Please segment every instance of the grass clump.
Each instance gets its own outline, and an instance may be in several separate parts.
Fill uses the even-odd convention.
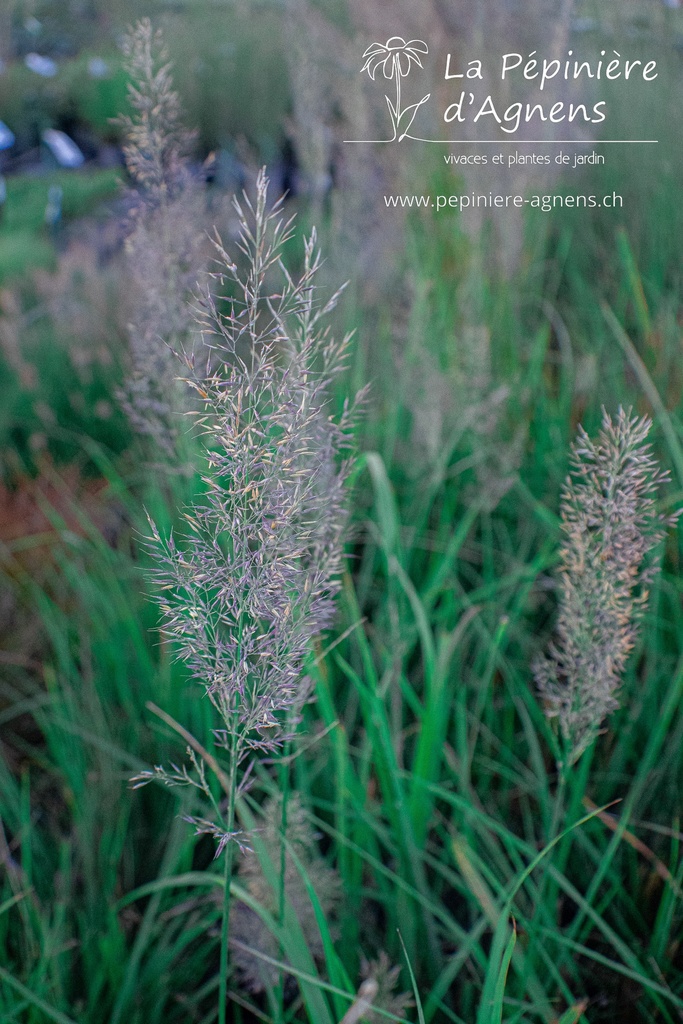
[[[180,543],[171,536],[164,540],[153,524],[151,541],[159,563],[156,573],[165,632],[214,707],[218,721],[210,743],[225,759],[224,769],[215,757],[191,755],[192,769],[160,768],[136,776],[138,785],[156,778],[169,785],[193,784],[212,807],[212,818],[188,816],[199,834],[211,834],[217,841],[216,857],[226,850],[219,1020],[225,1021],[229,916],[233,844],[243,845],[242,831],[235,827],[236,801],[253,758],[274,754],[289,738],[312,688],[304,670],[315,638],[331,624],[343,563],[343,535],[347,517],[345,487],[352,463],[341,455],[350,448],[353,410],[347,406],[337,420],[328,410],[330,384],[343,367],[348,338],[334,343],[322,325],[338,296],[321,305],[316,300],[315,277],[320,265],[314,235],[305,243],[304,270],[297,281],[284,271],[280,256],[292,226],[280,218],[280,204],[268,209],[266,175],[259,174],[255,206],[237,207],[241,228],[239,247],[247,260],[244,275],[217,242],[223,264],[218,280],[231,279],[239,291],[223,313],[209,296],[202,337],[216,368],[207,376],[188,380],[203,401],[199,424],[206,441],[204,477],[207,494],[182,516],[188,526]],[[211,766],[226,793],[227,806],[220,807],[205,776]],[[280,270],[280,288],[266,287],[271,272]]]

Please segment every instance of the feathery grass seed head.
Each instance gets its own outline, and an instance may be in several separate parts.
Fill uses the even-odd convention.
[[[570,473],[562,494],[561,519],[564,542],[561,552],[560,603],[556,640],[534,666],[534,674],[549,716],[558,718],[568,764],[574,763],[594,740],[605,717],[619,706],[616,694],[626,662],[638,635],[638,624],[648,601],[648,584],[657,568],[647,557],[664,537],[666,530],[677,518],[657,513],[656,498],[658,487],[669,475],[660,471],[647,440],[652,422],[645,417],[639,419],[620,409],[615,421],[604,411],[601,431],[594,442],[581,427],[573,448]]]
[[[133,371],[119,399],[137,432],[153,440],[155,455],[162,455],[168,467],[179,461],[179,413],[187,411],[192,405],[189,389],[178,380],[181,368],[178,357],[194,349],[198,334],[190,300],[199,279],[206,275],[208,250],[205,228],[205,183],[191,171],[187,156],[193,136],[182,127],[179,97],[172,87],[171,68],[160,32],[154,32],[149,19],[143,19],[130,29],[123,43],[126,70],[130,73],[129,99],[135,113],[117,119],[125,132],[124,155],[127,169],[134,185],[130,193],[132,207],[126,249],[134,318],[129,327]]]
[[[258,178],[256,204],[237,205],[242,231],[239,245],[247,265],[242,272],[216,240],[220,268],[215,278],[231,290],[221,304],[207,291],[202,327],[211,362],[205,377],[192,372],[188,380],[204,405],[197,418],[205,449],[204,495],[184,515],[184,536],[163,538],[153,523],[150,541],[165,632],[216,709],[220,723],[213,734],[217,748],[229,751],[237,766],[250,755],[273,754],[291,732],[311,688],[304,669],[315,638],[332,623],[343,564],[354,406],[347,403],[337,417],[330,408],[330,385],[343,368],[348,340],[332,341],[323,322],[338,298],[319,303],[314,284],[320,261],[313,236],[306,242],[301,277],[293,279],[281,261],[282,246],[291,234],[291,224],[283,222],[279,203],[268,210],[266,173]]]
[[[137,187],[155,193],[171,191],[186,174],[185,157],[194,136],[182,126],[180,100],[173,87],[169,58],[160,29],[154,32],[149,18],[143,18],[129,29],[123,41],[125,67],[131,78],[128,90],[128,99],[134,111],[133,115],[121,115],[117,122],[123,127],[126,139],[123,149],[126,166]]]

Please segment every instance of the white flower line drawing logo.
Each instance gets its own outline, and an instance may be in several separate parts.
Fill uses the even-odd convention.
[[[407,137],[417,111],[430,97],[430,92],[418,102],[401,109],[401,79],[408,76],[413,61],[422,69],[420,54],[427,55],[428,47],[424,41],[417,39],[406,42],[402,37],[394,36],[389,38],[385,44],[372,43],[363,54],[365,61],[360,73],[367,71],[373,82],[379,67],[383,69],[384,78],[390,81],[395,78],[396,82],[396,99],[394,105],[388,95],[386,98],[392,121],[393,137],[385,141],[401,141]]]

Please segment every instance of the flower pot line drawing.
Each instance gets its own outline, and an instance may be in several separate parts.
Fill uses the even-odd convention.
[[[395,80],[396,86],[395,101],[385,95],[391,118],[393,135],[387,142],[400,141],[410,136],[409,131],[418,110],[430,97],[430,92],[417,102],[402,107],[401,83],[403,78],[407,77],[413,64],[423,67],[420,56],[428,54],[428,46],[424,41],[416,39],[406,42],[402,37],[394,36],[388,39],[386,43],[373,43],[365,51],[363,55],[365,61],[360,73],[367,71],[373,82],[378,71],[382,69],[384,79],[388,81]]]

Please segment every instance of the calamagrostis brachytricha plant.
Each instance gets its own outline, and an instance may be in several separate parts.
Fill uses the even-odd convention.
[[[171,68],[160,32],[154,32],[149,19],[143,19],[130,29],[123,43],[125,66],[132,80],[129,86],[129,101],[135,113],[117,119],[125,130],[124,157],[134,188],[131,193],[131,222],[126,244],[134,316],[129,327],[133,368],[121,401],[136,431],[153,439],[157,455],[164,455],[169,465],[178,457],[179,422],[175,413],[185,411],[191,404],[187,387],[179,383],[177,354],[192,349],[197,334],[190,299],[199,278],[206,272],[208,259],[205,233],[205,188],[197,175],[191,172],[187,156],[193,136],[182,127],[179,97],[172,87]]]
[[[638,622],[648,601],[648,583],[658,567],[648,564],[648,555],[664,537],[666,528],[675,522],[676,516],[665,517],[656,511],[657,488],[669,475],[660,471],[646,441],[651,425],[650,419],[633,417],[621,408],[614,422],[604,411],[602,427],[595,442],[581,429],[573,447],[570,472],[562,496],[561,519],[564,542],[561,553],[560,602],[557,638],[533,670],[549,716],[558,718],[564,747],[563,765],[573,764],[595,739],[605,717],[619,706],[615,695],[638,632]]]
[[[157,769],[137,777],[139,785],[155,777],[169,784],[193,783],[213,806],[213,817],[193,820],[199,832],[213,833],[226,856],[220,999],[221,1022],[225,1011],[230,876],[234,846],[241,838],[235,826],[235,800],[251,759],[275,752],[293,728],[310,688],[304,672],[314,639],[332,623],[341,570],[354,406],[346,404],[338,418],[330,411],[330,387],[344,365],[348,338],[336,343],[323,325],[339,294],[320,305],[314,284],[320,261],[313,235],[305,244],[303,273],[295,280],[281,262],[282,247],[292,234],[291,223],[282,221],[280,203],[267,210],[268,181],[263,171],[258,177],[256,205],[235,203],[241,225],[240,248],[247,262],[243,273],[216,240],[216,250],[223,267],[215,276],[220,287],[230,283],[230,294],[220,306],[208,292],[201,328],[215,368],[205,378],[195,374],[193,361],[188,358],[189,380],[204,406],[198,420],[205,442],[205,494],[184,516],[188,528],[181,539],[163,538],[152,524],[152,543],[165,632],[218,715],[213,742],[226,761],[219,771],[228,802],[218,806],[206,779],[206,763],[193,754],[191,768]]]

